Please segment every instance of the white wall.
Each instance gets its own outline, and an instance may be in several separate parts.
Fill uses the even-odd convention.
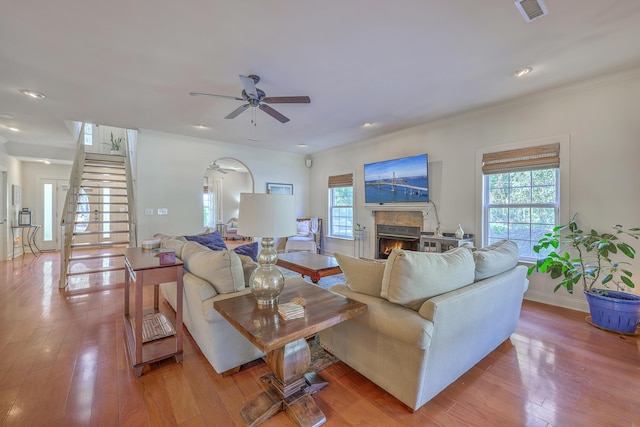
[[[230,219],[239,215],[239,201],[241,192],[252,192],[252,181],[250,173],[234,172],[230,172],[222,176],[223,212],[223,217],[221,221],[226,224]],[[259,192],[264,192],[260,187]]]
[[[233,144],[144,130],[138,134],[136,210],[138,222],[138,237],[139,241],[152,237],[154,233],[177,234],[194,234],[202,231],[202,187],[203,177],[208,164],[221,157],[231,157],[240,160],[250,169],[254,177],[255,192],[266,193],[266,182],[293,183],[298,216],[309,216],[309,170],[304,165],[304,155],[285,153]],[[157,216],[157,208],[168,208],[168,216]],[[153,208],[154,216],[144,216],[145,208]]]
[[[11,254],[12,246],[11,229],[8,227],[15,221],[17,224],[17,213],[22,205],[12,205],[12,186],[17,185],[22,186],[21,173],[22,167],[20,161],[6,154],[6,150],[4,144],[0,144],[0,170],[7,172],[6,193],[6,212],[0,213],[4,217],[6,214],[6,223],[0,225],[0,261],[6,261]]]
[[[437,205],[443,232],[453,232],[460,223],[465,231],[476,234],[476,244],[480,243],[478,226],[481,207],[476,200],[476,191],[481,179],[476,167],[476,151],[485,147],[562,135],[570,139],[570,157],[561,159],[561,165],[570,164],[570,206],[562,206],[565,221],[574,212],[579,212],[579,223],[586,228],[605,229],[614,224],[640,226],[640,167],[640,121],[637,113],[640,109],[640,70],[636,70],[607,76],[549,92],[366,140],[313,155],[310,185],[310,214],[327,218],[327,177],[338,172],[355,172],[355,222],[369,224],[370,214],[363,204],[363,163],[423,153],[429,153],[431,197]],[[548,278],[533,274],[527,298],[583,310],[587,307],[581,291],[572,296],[563,291],[554,294],[552,285]],[[325,252],[353,253],[352,241],[328,239],[325,245]],[[640,278],[640,263],[629,268]]]

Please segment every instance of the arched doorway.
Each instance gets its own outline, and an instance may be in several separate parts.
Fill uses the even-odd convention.
[[[234,218],[238,218],[240,192],[254,192],[254,181],[253,174],[245,164],[238,159],[227,157],[215,159],[207,168],[204,175],[203,192],[203,221],[205,227],[216,228],[223,234],[223,227]]]

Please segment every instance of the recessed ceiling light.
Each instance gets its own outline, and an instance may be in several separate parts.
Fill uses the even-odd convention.
[[[43,163],[48,165],[52,163],[51,162],[45,159],[40,161],[43,162]]]
[[[204,129],[209,128],[205,125],[201,124],[194,124],[195,127],[200,129]]]
[[[297,144],[297,147],[302,148],[308,147],[308,144]]]
[[[9,114],[0,114],[0,118],[5,119],[11,120],[14,119],[14,116]]]
[[[5,126],[5,128],[14,132],[20,132],[20,129],[15,127],[7,126]]]
[[[20,92],[21,93],[27,96],[38,99],[42,99],[46,97],[45,95],[39,92],[31,90],[25,89],[21,89]]]
[[[373,126],[373,123],[371,122],[366,122],[362,124],[362,127],[369,127]]]
[[[530,67],[526,67],[517,70],[512,73],[512,76],[516,77],[520,77],[524,76],[528,74],[532,71],[532,68]]]

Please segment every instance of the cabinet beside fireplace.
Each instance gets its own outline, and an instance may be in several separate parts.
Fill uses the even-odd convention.
[[[419,250],[423,252],[433,252],[442,253],[454,248],[458,247],[466,243],[470,243],[473,244],[473,234],[465,234],[462,239],[457,239],[453,233],[444,233],[442,237],[440,237],[431,232],[424,232],[420,234]]]

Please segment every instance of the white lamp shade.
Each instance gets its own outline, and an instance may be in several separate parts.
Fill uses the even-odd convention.
[[[238,221],[238,234],[243,236],[254,237],[286,237],[295,235],[297,231],[294,197],[293,195],[285,195],[254,193],[241,193],[240,197]]]

